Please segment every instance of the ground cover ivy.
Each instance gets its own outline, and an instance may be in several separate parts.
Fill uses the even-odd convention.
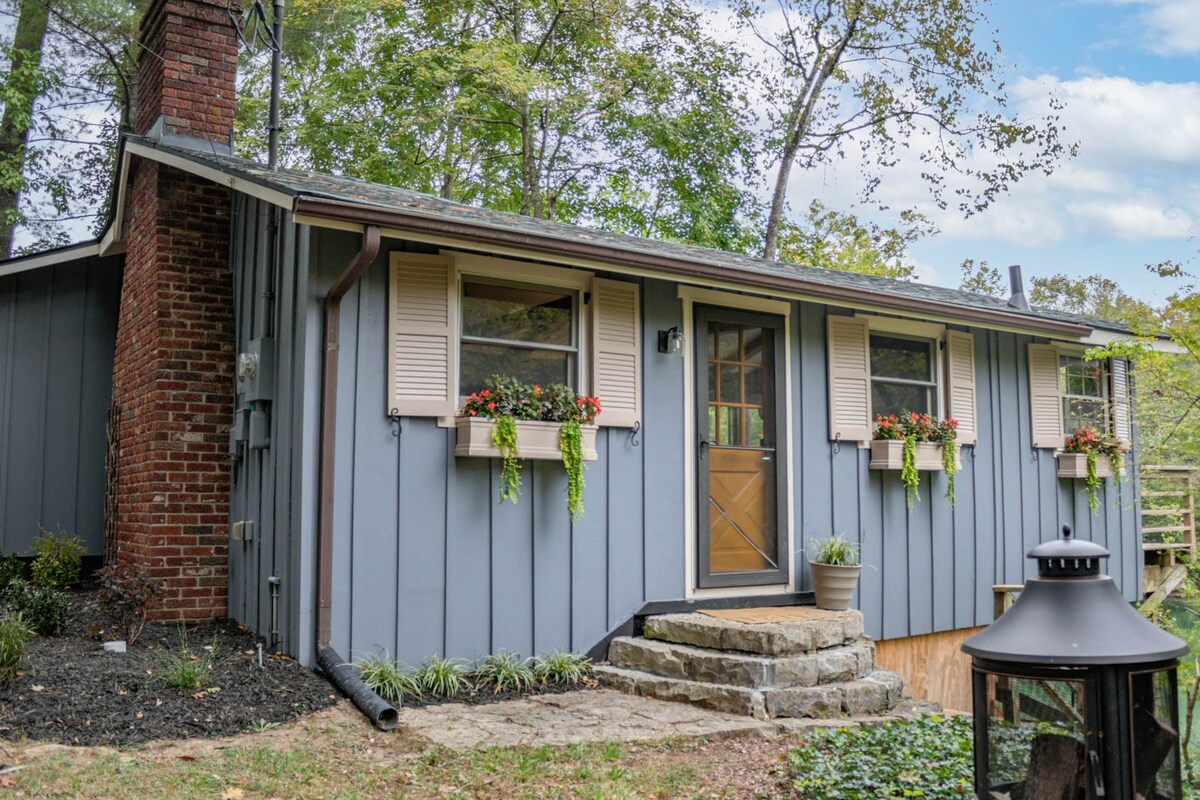
[[[815,731],[803,744],[788,753],[789,776],[797,797],[807,800],[875,800],[879,798],[956,798],[973,796],[973,753],[971,721],[966,717],[945,718],[926,716],[910,722],[894,722],[872,727],[858,727]]]

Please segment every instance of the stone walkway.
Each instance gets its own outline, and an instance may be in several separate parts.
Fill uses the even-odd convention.
[[[539,696],[479,706],[451,704],[401,710],[400,727],[442,746],[456,750],[508,747],[560,746],[584,742],[657,740],[672,737],[712,737],[748,735],[772,736],[805,728],[877,723],[886,719],[910,718],[931,708],[909,704],[889,716],[834,720],[776,720],[771,722],[694,707],[689,704],[654,700],[605,689]]]

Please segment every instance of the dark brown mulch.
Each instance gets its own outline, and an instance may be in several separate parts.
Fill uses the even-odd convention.
[[[218,654],[205,689],[192,693],[172,689],[159,677],[165,656],[180,649],[180,628],[173,625],[147,625],[137,642],[123,655],[103,651],[97,635],[97,623],[105,619],[91,590],[71,592],[68,623],[60,636],[32,639],[21,674],[10,685],[0,688],[0,737],[14,739],[22,736],[74,745],[129,744],[167,738],[217,737],[236,734],[266,723],[280,723],[333,704],[338,691],[321,676],[290,659],[264,653],[263,666],[258,666],[257,636],[228,619],[187,628],[187,648],[196,655],[215,641]]]

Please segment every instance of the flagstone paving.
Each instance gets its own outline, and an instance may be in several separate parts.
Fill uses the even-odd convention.
[[[408,733],[415,734],[447,748],[461,750],[495,747],[535,747],[606,741],[625,742],[658,740],[670,737],[700,737],[713,738],[750,735],[770,736],[816,726],[842,726],[878,723],[889,719],[908,718],[937,710],[934,706],[907,701],[887,716],[856,717],[831,720],[788,720],[762,721],[745,716],[714,711],[682,703],[657,700],[610,690],[597,690],[534,697],[479,706],[451,704],[401,710],[401,727]]]

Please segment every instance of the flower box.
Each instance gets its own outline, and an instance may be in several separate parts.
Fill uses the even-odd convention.
[[[904,440],[872,440],[869,468],[875,470],[901,470],[903,465]],[[929,442],[916,442],[915,465],[918,471],[944,471],[942,451],[941,444]],[[961,448],[959,448],[958,461],[961,462]]]
[[[520,459],[561,461],[560,434],[562,423],[528,420],[516,420],[518,455]],[[489,418],[460,416],[456,418],[457,439],[455,449],[455,456],[495,458],[501,457],[500,449],[491,442],[496,423]],[[581,425],[583,460],[588,461],[598,460],[595,445],[597,427],[593,424]]]
[[[1087,479],[1087,453],[1059,453],[1057,457],[1058,461],[1058,478]],[[1108,478],[1114,476],[1110,457],[1105,455],[1096,455],[1096,473],[1098,478]]]

